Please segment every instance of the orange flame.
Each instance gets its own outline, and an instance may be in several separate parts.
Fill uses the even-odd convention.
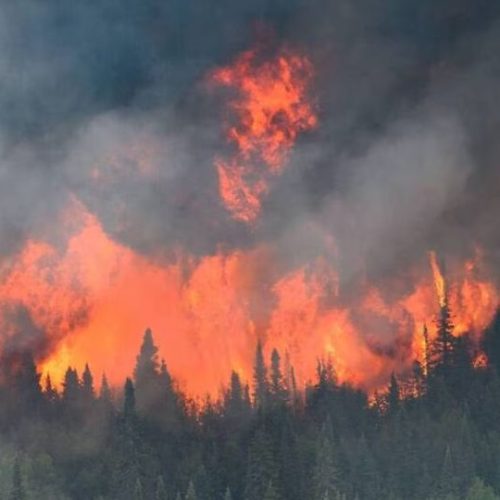
[[[317,118],[312,106],[307,100],[307,93],[312,74],[312,65],[306,57],[284,49],[272,60],[264,60],[258,50],[250,50],[241,54],[231,66],[219,68],[210,75],[210,81],[214,84],[235,89],[238,95],[230,102],[230,108],[233,112],[237,121],[237,125],[228,125],[227,139],[236,146],[237,152],[233,158],[216,158],[215,163],[219,178],[219,192],[225,206],[235,219],[247,222],[254,221],[260,213],[262,197],[268,193],[270,179],[281,173],[285,165],[287,157],[300,132],[309,130],[316,126]]]
[[[432,251],[428,253],[431,267],[438,300],[441,307],[445,306],[447,298],[446,297],[446,281],[437,261],[436,252]]]
[[[166,262],[149,258],[117,242],[106,233],[99,220],[76,200],[58,223],[70,235],[61,247],[33,239],[0,270],[0,350],[35,348],[40,369],[61,381],[68,364],[81,369],[88,360],[96,376],[106,371],[109,381],[117,386],[131,373],[144,329],[149,326],[172,374],[190,395],[217,394],[233,369],[250,382],[256,339],[262,339],[267,356],[277,347],[293,368],[298,384],[303,386],[315,376],[318,359],[332,358],[338,379],[372,391],[385,385],[391,373],[408,374],[415,359],[425,361],[424,325],[428,325],[429,341],[436,337],[435,316],[447,301],[452,314],[455,335],[469,334],[478,346],[481,333],[494,316],[500,301],[499,290],[488,278],[480,250],[466,263],[454,258],[447,261],[446,280],[434,252],[400,276],[376,282],[351,283],[349,293],[342,289],[332,254],[331,236],[324,235],[326,255],[294,268],[277,261],[271,245],[261,244],[245,250],[222,251],[196,258],[179,247],[175,260]],[[256,49],[241,54],[231,66],[220,68],[211,74],[211,82],[237,90],[230,106],[239,124],[228,127],[228,139],[238,149],[232,158],[216,158],[221,198],[235,219],[250,222],[260,214],[262,197],[269,193],[271,179],[281,173],[299,134],[316,126],[317,118],[306,98],[313,68],[307,58],[284,49],[273,59],[265,59]],[[90,173],[92,181],[100,183],[134,172],[152,179],[158,174],[158,145],[138,138],[117,154],[113,153],[94,165]],[[479,367],[488,362],[479,352],[475,364]]]
[[[38,350],[40,368],[60,381],[68,364],[81,369],[88,360],[96,376],[104,372],[114,385],[120,384],[131,372],[144,329],[151,325],[161,354],[184,389],[191,395],[216,394],[235,368],[245,380],[250,380],[257,337],[264,341],[267,356],[275,346],[289,361],[301,386],[314,378],[317,360],[331,357],[339,380],[370,390],[383,386],[392,372],[409,373],[414,359],[424,360],[423,325],[428,324],[430,340],[436,335],[435,318],[441,305],[436,299],[435,270],[422,266],[408,272],[403,281],[414,282],[397,293],[397,284],[361,284],[356,295],[343,296],[332,260],[319,258],[302,267],[280,273],[270,249],[264,246],[244,251],[220,252],[197,259],[179,250],[177,262],[169,264],[154,262],[109,238],[95,217],[77,203],[70,211],[76,231],[62,249],[39,241],[30,241],[10,265],[3,268],[0,289],[0,320],[3,326],[2,350],[33,339],[19,331],[26,323],[18,323],[9,314],[17,305],[24,307],[38,333],[46,332],[47,348]],[[469,333],[475,341],[491,320],[499,304],[498,288],[483,278],[483,263],[479,252],[468,262],[448,261],[448,299],[457,335]],[[482,366],[485,358],[477,356],[476,366]]]

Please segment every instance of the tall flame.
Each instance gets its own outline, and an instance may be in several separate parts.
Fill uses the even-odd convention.
[[[424,361],[423,328],[427,323],[431,341],[436,335],[435,318],[439,311],[442,286],[436,287],[437,266],[422,266],[408,272],[404,280],[413,279],[413,286],[395,296],[393,287],[382,283],[360,284],[356,295],[343,296],[332,259],[319,258],[306,265],[280,273],[270,248],[262,245],[245,251],[222,252],[195,258],[179,249],[177,261],[169,264],[154,262],[109,238],[96,218],[79,203],[71,208],[77,229],[63,248],[56,248],[41,241],[30,241],[10,265],[3,269],[0,290],[0,319],[3,330],[1,351],[32,345],[34,338],[44,338],[45,346],[35,345],[41,369],[60,381],[68,363],[81,369],[88,360],[96,374],[105,372],[112,383],[119,384],[131,373],[143,330],[151,325],[160,349],[172,372],[190,394],[217,393],[233,369],[250,381],[255,346],[258,338],[263,339],[267,356],[272,348],[277,347],[294,367],[299,385],[314,378],[317,359],[331,357],[339,379],[370,390],[384,385],[392,370],[402,374],[410,369],[414,358]],[[499,294],[495,286],[482,277],[482,260],[479,252],[466,263],[449,261],[448,299],[457,335],[469,333],[477,340],[492,318],[499,304]],[[12,313],[20,308],[25,311],[30,321]],[[37,331],[31,336],[25,330],[28,324]]]
[[[430,263],[433,275],[434,283],[440,307],[444,307],[446,303],[447,298],[446,283],[445,278],[438,263],[436,253],[435,251],[429,251],[429,257]]]
[[[219,192],[225,206],[235,219],[247,222],[254,221],[260,213],[262,197],[268,193],[270,179],[282,172],[288,155],[300,132],[306,131],[316,126],[317,118],[312,106],[306,98],[312,74],[311,62],[304,56],[284,49],[272,59],[265,59],[258,49],[243,52],[232,65],[220,68],[211,73],[210,80],[213,84],[234,89],[237,93],[229,105],[237,124],[228,124],[227,135],[228,141],[236,146],[236,153],[230,157],[216,157],[215,164],[219,179]]]

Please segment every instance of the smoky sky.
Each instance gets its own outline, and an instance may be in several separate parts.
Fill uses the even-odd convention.
[[[333,234],[339,247],[342,272],[347,282],[363,272],[379,275],[407,264],[433,247],[444,253],[469,254],[477,243],[484,247],[491,262],[500,262],[497,222],[500,206],[499,145],[500,103],[500,5],[496,1],[428,0],[417,2],[404,0],[220,1],[95,0],[84,2],[25,0],[0,2],[0,253],[9,257],[29,238],[61,239],[54,222],[74,194],[97,216],[110,236],[144,254],[164,258],[179,246],[201,256],[221,248],[250,247],[259,242],[272,242],[283,261],[295,263],[324,251],[324,234]],[[233,220],[220,203],[213,159],[228,147],[224,137],[224,94],[208,90],[205,81],[208,70],[227,63],[252,44],[263,29],[268,33],[270,47],[286,45],[306,53],[316,68],[311,93],[319,118],[319,128],[299,138],[283,176],[274,181],[259,221],[252,228]],[[146,158],[145,172],[136,157]]]

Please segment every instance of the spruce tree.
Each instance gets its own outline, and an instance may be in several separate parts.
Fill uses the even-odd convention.
[[[281,368],[281,361],[280,356],[277,350],[273,349],[271,357],[271,364],[270,391],[272,398],[275,403],[279,403],[283,404],[287,402],[288,398],[287,391],[285,387],[284,380]]]
[[[224,500],[233,500],[230,488],[228,486],[225,491],[224,498]]]
[[[154,342],[151,330],[147,329],[145,332],[139,354],[136,359],[136,365],[134,371],[135,388],[137,412],[160,425],[169,429],[172,429],[174,425],[178,424],[180,412],[176,395],[173,385],[172,380],[164,360],[160,363],[158,357],[158,349]]]
[[[313,475],[313,500],[322,500],[326,498],[335,499],[339,492],[339,474],[333,447],[331,433],[328,428],[328,424],[324,424],[316,446],[316,454]]]
[[[154,343],[152,335],[152,331],[148,328],[145,332],[139,354],[136,359],[136,365],[134,371],[134,377],[136,393],[137,408],[138,412],[145,415],[154,413],[155,407],[160,397],[160,383],[159,378],[160,366],[158,358],[158,349]]]
[[[63,385],[62,398],[64,403],[68,405],[72,405],[76,404],[79,399],[80,393],[80,387],[77,370],[69,367],[68,367],[65,374]]]
[[[254,384],[254,404],[257,409],[262,409],[266,407],[269,397],[269,385],[267,375],[267,368],[264,357],[262,345],[261,341],[259,340],[256,347],[253,378]]]
[[[133,498],[133,500],[145,500],[142,484],[140,478],[137,478],[135,482]]]
[[[466,495],[465,500],[500,500],[500,497],[496,495],[493,489],[489,486],[485,485],[483,481],[479,478],[475,477]]]
[[[91,402],[95,397],[93,381],[93,377],[88,364],[85,364],[85,368],[82,377],[82,394],[86,402]]]
[[[11,491],[9,499],[12,500],[26,500],[26,494],[23,485],[21,470],[20,463],[18,457],[16,457],[13,467],[12,478],[12,484]]]
[[[447,298],[445,298],[444,304],[441,306],[437,323],[438,328],[437,335],[432,344],[432,361],[431,366],[436,372],[446,376],[449,374],[453,361],[453,357],[456,341],[453,332],[454,326],[452,320]]]
[[[197,496],[194,484],[192,481],[190,481],[188,486],[185,498],[185,500],[197,500]]]
[[[445,497],[448,495],[453,495],[457,493],[456,484],[456,480],[452,457],[450,446],[446,446],[443,462],[440,473],[438,485],[438,492],[440,496]]]
[[[19,410],[21,414],[30,415],[36,415],[40,409],[43,398],[40,383],[40,375],[38,372],[31,352],[27,351],[21,354],[18,367],[14,376],[14,383],[12,388],[14,391],[14,397],[17,401],[19,405]]]
[[[112,405],[112,394],[105,374],[103,374],[102,377],[101,381],[101,385],[99,393],[99,399],[103,404],[108,405]]]
[[[167,500],[167,493],[165,485],[163,478],[164,477],[160,475],[157,479],[156,485],[155,496],[155,500]]]
[[[280,500],[280,496],[277,491],[272,480],[270,481],[269,481],[264,495],[263,500]]]
[[[44,392],[44,396],[46,400],[50,403],[57,401],[58,397],[58,395],[57,390],[53,387],[51,379],[50,374],[47,374],[45,378]]]
[[[132,417],[135,413],[135,391],[133,383],[131,379],[127,378],[125,383],[124,390],[124,401],[123,412],[126,417]]]
[[[270,438],[263,430],[258,430],[254,436],[249,447],[246,476],[245,492],[244,496],[245,500],[262,500],[266,492],[268,485],[272,481],[274,485],[278,485],[278,475]]]

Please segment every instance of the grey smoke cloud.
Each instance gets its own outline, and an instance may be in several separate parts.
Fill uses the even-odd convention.
[[[467,253],[469,238],[485,244],[493,261],[498,258],[498,237],[492,229],[499,207],[496,133],[498,126],[498,64],[494,56],[498,41],[498,9],[493,2],[440,1],[379,3],[368,0],[353,2],[221,2],[210,6],[208,2],[106,1],[77,4],[53,0],[43,3],[27,0],[0,4],[0,133],[2,140],[0,172],[0,250],[3,256],[14,253],[28,237],[64,241],[53,222],[74,193],[98,216],[107,232],[120,242],[157,258],[167,258],[178,245],[200,255],[217,249],[252,246],[262,241],[271,242],[283,260],[293,265],[325,250],[324,232],[334,235],[341,250],[343,278],[349,281],[365,270],[374,275],[392,272],[430,248]],[[263,19],[275,26],[277,41],[297,45],[310,55],[317,69],[314,93],[318,103],[320,128],[299,141],[284,175],[275,181],[258,225],[252,229],[232,220],[220,203],[212,157],[226,146],[222,134],[220,101],[207,93],[202,82],[208,68],[225,63],[252,41],[252,24]]]

